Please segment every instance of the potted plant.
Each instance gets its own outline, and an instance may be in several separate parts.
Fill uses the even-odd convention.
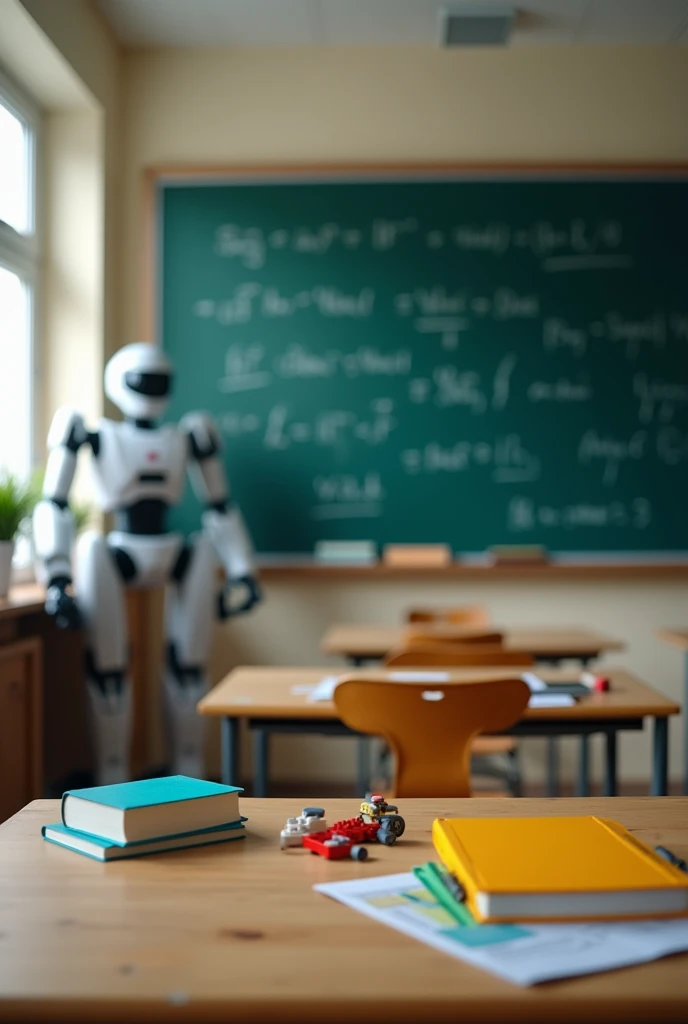
[[[0,475],[0,598],[6,597],[9,591],[12,560],[16,536],[32,512],[36,499],[35,490],[31,483],[23,483],[16,475],[4,470]]]

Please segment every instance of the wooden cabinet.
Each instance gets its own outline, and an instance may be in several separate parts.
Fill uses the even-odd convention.
[[[31,800],[42,796],[42,644],[40,638],[32,637],[19,640],[0,646],[0,821],[4,821]]]

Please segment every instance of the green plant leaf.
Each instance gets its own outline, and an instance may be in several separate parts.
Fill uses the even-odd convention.
[[[15,475],[5,470],[0,473],[0,541],[13,541],[23,523],[31,514],[36,504],[37,496],[35,488],[32,481],[26,482],[22,481]]]

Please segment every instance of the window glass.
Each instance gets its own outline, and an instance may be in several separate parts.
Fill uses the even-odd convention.
[[[21,234],[28,234],[32,229],[30,214],[31,210],[30,195],[31,183],[30,132],[26,125],[0,102],[0,152],[2,156],[0,163],[0,218]]]

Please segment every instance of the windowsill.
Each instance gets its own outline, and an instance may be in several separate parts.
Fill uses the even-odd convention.
[[[30,583],[18,584],[13,581],[8,596],[0,599],[0,619],[8,617],[14,617],[24,614],[30,614],[43,610],[45,595],[43,587],[36,583]]]
[[[12,565],[12,587],[17,586],[36,583],[36,577],[34,565]]]

